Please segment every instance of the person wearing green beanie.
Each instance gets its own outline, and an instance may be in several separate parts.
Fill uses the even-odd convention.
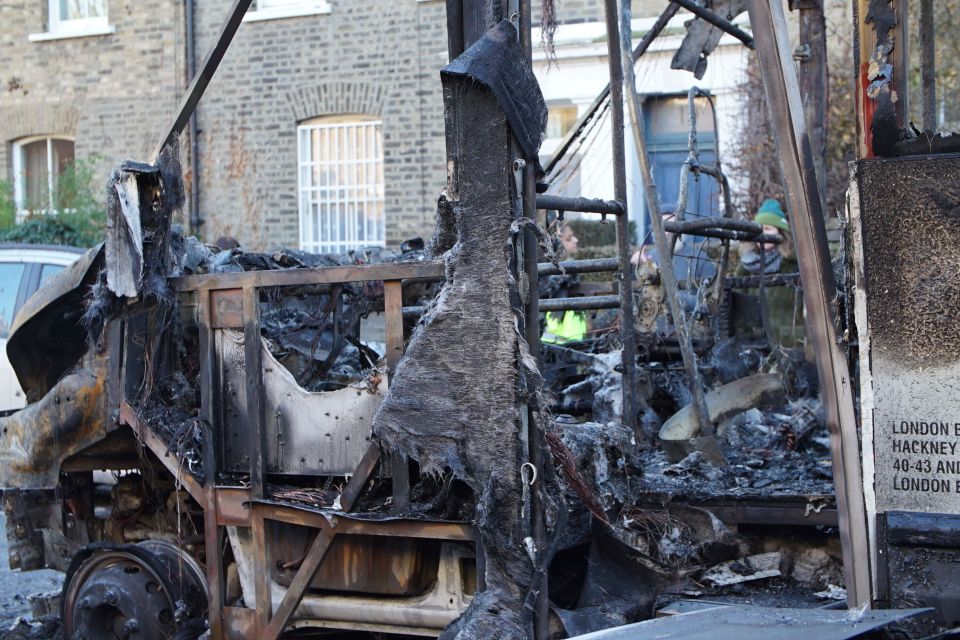
[[[754,222],[761,224],[765,235],[779,236],[781,243],[755,243],[750,250],[742,254],[736,275],[758,275],[762,272],[766,275],[797,273],[798,265],[793,250],[789,222],[778,200],[769,198],[762,203],[754,217]],[[771,337],[780,347],[789,348],[800,346],[803,340],[803,305],[799,290],[789,286],[781,287],[770,287],[765,290]],[[751,290],[750,294],[759,295],[759,290]]]
[[[779,231],[790,232],[789,224],[778,200],[770,198],[763,202],[753,220],[762,225],[775,227]]]

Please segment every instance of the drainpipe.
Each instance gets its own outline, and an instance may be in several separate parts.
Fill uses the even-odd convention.
[[[197,111],[195,110],[189,121],[191,188],[189,211],[189,232],[194,235],[199,235],[200,229],[203,222],[200,216],[200,167],[198,151],[198,138]],[[196,73],[195,32],[195,5],[194,0],[185,0],[186,42],[186,58],[187,86],[189,87]]]

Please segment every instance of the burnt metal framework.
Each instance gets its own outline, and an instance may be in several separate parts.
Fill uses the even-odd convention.
[[[201,415],[213,428],[205,431],[204,454],[204,485],[182,473],[165,446],[126,403],[121,408],[121,420],[129,425],[203,507],[212,637],[277,638],[286,627],[336,535],[352,533],[468,541],[474,539],[469,525],[405,520],[368,522],[268,500],[264,497],[265,455],[264,407],[259,318],[259,290],[264,287],[379,281],[384,285],[387,328],[388,369],[393,372],[403,353],[402,281],[443,278],[442,263],[421,263],[252,272],[182,278],[173,281],[174,290],[196,296],[201,355]],[[778,147],[787,181],[800,255],[805,295],[824,388],[831,432],[839,513],[850,603],[861,603],[869,577],[862,526],[862,492],[857,499],[859,474],[849,381],[830,321],[829,303],[833,287],[823,235],[822,213],[799,108],[799,97],[790,68],[782,9],[762,0],[751,0],[751,20],[778,135]],[[532,218],[540,204],[568,211],[595,211],[616,216],[618,257],[615,264],[571,265],[596,270],[614,268],[621,283],[618,296],[540,303],[533,283],[538,276],[536,240],[531,229],[525,231],[523,268],[528,282],[526,299],[527,337],[532,350],[538,346],[538,311],[556,308],[619,307],[624,320],[632,318],[632,270],[629,263],[624,138],[624,61],[628,79],[632,78],[632,61],[642,54],[681,5],[751,45],[750,37],[693,3],[673,0],[635,52],[630,50],[629,21],[619,24],[616,0],[605,1],[610,87],[615,203],[577,199],[558,203],[536,197],[533,165],[519,168],[523,217]],[[249,436],[252,449],[249,487],[216,485],[217,373],[213,331],[226,328],[242,329],[245,337],[246,389]],[[317,532],[304,561],[275,611],[270,597],[267,521],[279,521],[313,528]],[[250,527],[255,542],[255,608],[231,607],[224,603],[223,530],[227,526]],[[216,41],[187,92],[175,117],[161,138],[154,157],[182,132],[239,26],[251,0],[234,0]],[[451,59],[457,56],[484,31],[486,3],[482,0],[447,0]],[[630,427],[636,424],[635,344],[631,321],[622,321],[624,397],[624,420]],[[341,496],[342,512],[349,513],[382,458],[378,447],[370,445]],[[519,18],[521,45],[530,56],[530,0],[511,0],[509,19]],[[395,504],[409,504],[409,483],[402,460],[393,460]],[[546,634],[546,597],[536,602],[537,638]],[[860,107],[866,106],[866,77],[858,84]],[[654,215],[659,245],[666,256],[661,221]],[[543,453],[540,443],[531,441],[531,459]],[[607,96],[602,93],[589,113],[592,118]],[[861,52],[870,51],[870,43],[861,42]],[[630,86],[631,104],[636,101],[635,88]],[[868,0],[858,0],[858,6],[865,10]]]
[[[356,534],[473,542],[472,527],[461,523],[402,520],[375,521],[351,519],[348,515],[381,461],[380,449],[371,443],[340,496],[342,516],[265,498],[266,456],[263,379],[259,314],[259,292],[262,288],[381,281],[384,290],[388,373],[392,373],[403,354],[402,282],[442,279],[444,267],[440,262],[421,262],[236,273],[171,279],[172,288],[181,296],[195,297],[201,352],[201,417],[212,427],[204,431],[204,484],[184,472],[158,436],[138,418],[135,409],[124,402],[119,416],[204,509],[210,632],[214,638],[277,638],[288,624],[337,534]],[[245,343],[247,426],[251,446],[249,487],[217,485],[218,454],[216,434],[221,431],[214,331],[221,329],[243,329]],[[270,596],[267,524],[269,520],[312,528],[316,535],[306,557],[276,610]],[[225,526],[250,527],[255,541],[255,608],[228,606],[224,603],[223,530]],[[393,466],[394,503],[400,505],[409,503],[409,485]]]

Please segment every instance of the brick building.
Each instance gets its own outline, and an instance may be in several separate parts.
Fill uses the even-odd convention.
[[[364,244],[397,244],[405,238],[430,234],[437,196],[445,183],[442,108],[439,71],[446,63],[445,4],[442,0],[255,0],[197,111],[197,159],[192,165],[188,138],[182,146],[188,190],[197,189],[201,236],[208,241],[231,235],[253,250],[292,245],[315,251],[337,251]],[[230,0],[157,0],[148,4],[126,0],[0,0],[0,180],[11,180],[23,208],[30,207],[52,177],[72,158],[98,157],[97,174],[105,179],[113,163],[124,158],[146,160],[187,86],[187,10],[192,4],[197,65],[216,37]],[[559,69],[550,70],[540,51],[534,64],[551,109],[548,151],[607,81],[602,0],[556,0]],[[690,73],[669,71],[670,50],[680,44],[681,19],[651,58],[652,70],[637,69],[640,91],[681,95],[694,80]],[[721,143],[731,140],[736,116],[729,100],[747,55],[737,44],[723,41],[706,87],[729,95],[721,107]],[[575,184],[598,197],[611,195],[605,172],[586,163]],[[664,7],[661,0],[634,1],[635,31],[640,33]],[[608,164],[606,151],[595,154],[600,165]]]

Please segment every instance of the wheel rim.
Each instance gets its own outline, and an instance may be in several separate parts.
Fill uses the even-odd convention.
[[[64,592],[64,628],[66,637],[76,640],[114,639],[167,637],[175,631],[175,605],[161,577],[135,555],[122,551],[106,551],[88,558],[73,576]]]
[[[172,545],[123,545],[96,551],[81,562],[64,587],[62,604],[64,637],[73,640],[124,640],[129,639],[158,640],[172,637],[179,623],[202,614],[206,607],[206,595],[202,572],[193,560]]]

